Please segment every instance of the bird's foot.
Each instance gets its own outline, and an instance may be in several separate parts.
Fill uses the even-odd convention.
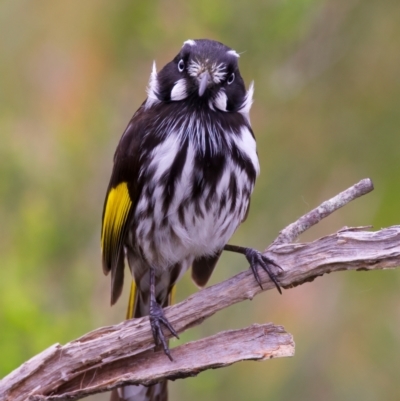
[[[173,360],[168,345],[167,341],[160,325],[164,325],[170,331],[172,335],[179,339],[179,337],[177,333],[167,319],[164,314],[163,308],[155,301],[150,301],[150,323],[153,336],[156,346],[161,344],[165,353],[172,362]]]
[[[261,267],[268,275],[275,285],[278,291],[282,294],[281,288],[278,282],[277,276],[272,267],[273,266],[282,270],[280,266],[271,259],[267,257],[257,250],[252,248],[245,248],[244,254],[246,258],[250,265],[250,267],[258,284],[263,288],[261,282],[258,271],[258,267]]]

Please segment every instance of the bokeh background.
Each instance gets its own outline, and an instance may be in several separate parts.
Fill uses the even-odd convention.
[[[184,39],[209,37],[223,42],[241,53],[240,67],[247,84],[254,79],[256,89],[252,120],[258,143],[262,171],[255,190],[250,216],[231,241],[264,249],[282,228],[326,199],[367,176],[373,179],[376,191],[343,208],[301,237],[301,241],[310,241],[346,226],[371,225],[377,228],[400,223],[400,8],[399,0],[203,0],[198,2],[183,0],[138,1],[127,0],[45,1],[1,0],[0,9],[0,377],[55,342],[64,343],[94,328],[119,322],[124,318],[127,292],[115,308],[109,307],[109,278],[102,275],[99,247],[100,223],[104,196],[112,166],[113,152],[130,117],[143,100],[153,59],[161,67],[176,55]],[[170,383],[171,400],[365,400],[400,400],[400,270],[372,272],[349,272],[332,274],[279,295],[275,290],[225,310],[182,336],[184,341],[259,322],[280,323],[295,336],[296,357],[259,363],[250,362],[203,373],[197,377]],[[247,267],[239,255],[224,255],[211,281],[220,282]],[[178,288],[178,300],[197,290],[187,274]],[[91,401],[108,399],[106,395],[92,396]]]

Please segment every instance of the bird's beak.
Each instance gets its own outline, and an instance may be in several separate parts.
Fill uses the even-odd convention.
[[[200,97],[203,96],[208,85],[211,80],[211,76],[210,74],[207,70],[198,75],[199,85],[199,90],[198,92]]]

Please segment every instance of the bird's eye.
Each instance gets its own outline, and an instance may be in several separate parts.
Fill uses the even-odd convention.
[[[235,78],[235,74],[233,72],[229,77],[227,81],[228,85],[232,84]]]
[[[178,64],[178,68],[179,72],[183,72],[185,68],[185,64],[183,59],[181,59]]]

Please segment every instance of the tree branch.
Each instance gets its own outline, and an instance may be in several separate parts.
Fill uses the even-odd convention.
[[[63,346],[56,344],[30,360],[0,381],[0,400],[26,400],[30,394],[32,400],[78,399],[91,393],[105,391],[122,384],[137,383],[152,383],[163,378],[176,378],[194,375],[207,368],[224,366],[245,359],[264,359],[270,356],[287,356],[292,354],[293,344],[290,336],[280,327],[253,326],[237,331],[220,333],[215,336],[177,347],[170,351],[175,362],[170,362],[160,353],[148,352],[154,347],[148,317],[123,322],[118,325],[101,328]],[[283,230],[265,254],[284,269],[278,273],[281,286],[287,288],[302,284],[326,273],[342,270],[373,270],[391,268],[400,265],[400,226],[394,226],[375,232],[366,231],[364,227],[344,229],[310,243],[288,244],[284,241],[292,241],[301,233],[340,207],[372,189],[371,180],[364,180],[316,208]],[[218,311],[238,302],[252,298],[259,293],[275,287],[265,272],[259,271],[263,289],[258,286],[250,270],[246,270],[223,282],[199,291],[180,303],[165,309],[166,316],[178,333],[201,322]],[[258,353],[249,345],[261,337],[264,342],[264,336],[273,338],[265,341],[273,347],[261,346]],[[138,365],[139,360],[141,368],[132,374],[130,369]],[[145,360],[147,372],[141,370]],[[212,343],[225,345],[214,348]],[[263,331],[264,335],[260,337],[258,330]],[[254,334],[249,341],[249,332]]]
[[[294,343],[291,335],[285,332],[283,328],[270,323],[262,325],[253,325],[245,329],[226,331],[204,339],[188,343],[174,348],[174,360],[172,364],[161,349],[156,352],[149,350],[134,356],[103,363],[78,375],[58,388],[56,394],[62,395],[42,396],[35,396],[30,399],[37,401],[75,400],[100,391],[107,391],[115,387],[125,384],[143,384],[150,385],[162,379],[176,379],[194,376],[207,369],[225,367],[239,361],[250,360],[260,361],[277,357],[293,356],[294,352]]]
[[[372,181],[368,178],[360,181],[356,184],[328,200],[323,202],[322,204],[301,217],[295,222],[289,225],[281,231],[270,247],[270,248],[280,244],[293,242],[303,233],[314,225],[321,221],[322,219],[327,217],[335,211],[352,201],[370,192],[374,189]]]

